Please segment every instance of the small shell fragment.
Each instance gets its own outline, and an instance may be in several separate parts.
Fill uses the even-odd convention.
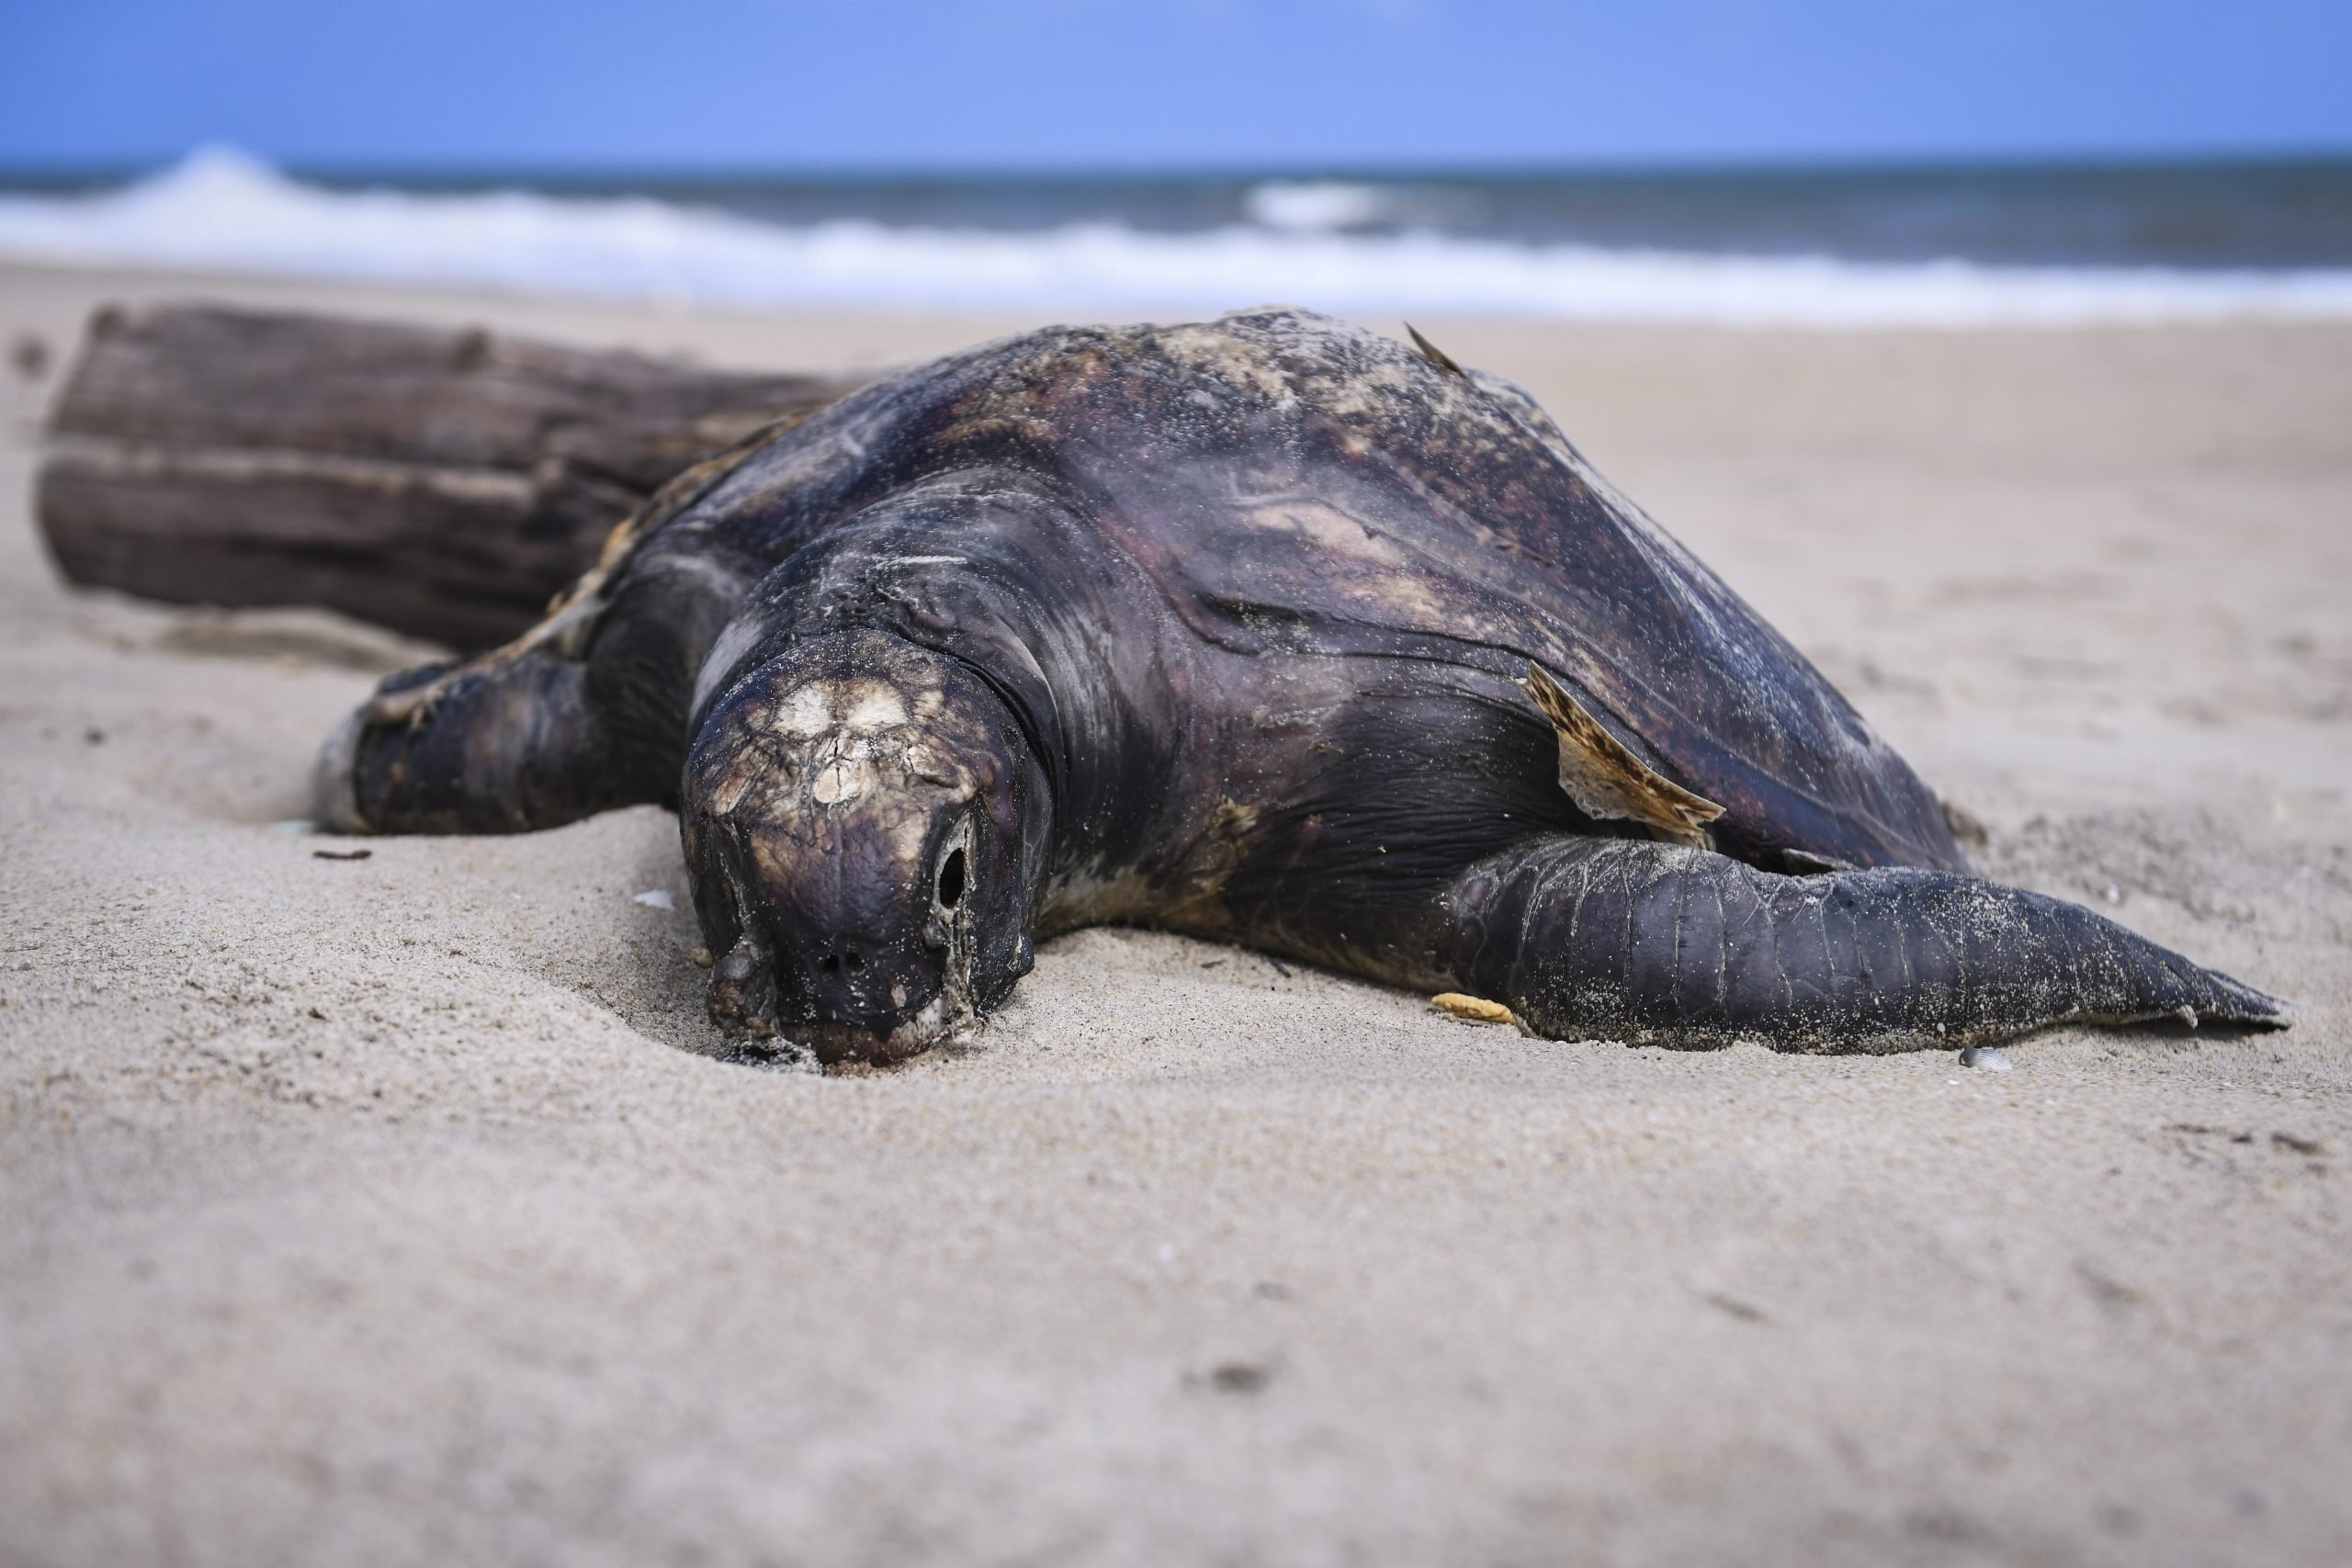
[[[675,911],[675,902],[673,894],[665,889],[652,889],[637,893],[633,896],[632,902],[666,911]]]
[[[1430,1005],[1442,1011],[1466,1021],[1486,1024],[1510,1024],[1517,1021],[1510,1009],[1498,1002],[1461,993],[1447,992],[1431,997]]]
[[[2004,1050],[1993,1045],[1964,1048],[1959,1055],[1959,1064],[1964,1067],[1995,1072],[2009,1072],[2013,1066]]]

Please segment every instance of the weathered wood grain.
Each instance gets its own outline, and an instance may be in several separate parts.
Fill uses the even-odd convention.
[[[185,604],[324,606],[415,636],[471,649],[503,640],[537,619],[548,600],[593,562],[607,530],[685,465],[771,423],[804,416],[855,387],[859,378],[726,373],[630,354],[571,349],[490,333],[191,305],[100,310],[52,415],[36,492],[40,525],[57,563],[71,581]]]

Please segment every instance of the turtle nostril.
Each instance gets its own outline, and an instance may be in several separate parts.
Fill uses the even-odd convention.
[[[864,960],[856,949],[848,949],[844,955],[844,961],[849,970],[853,972],[862,971],[864,965]]]
[[[820,960],[818,966],[820,972],[830,975],[839,973],[842,963],[840,956],[835,954],[828,954]]]

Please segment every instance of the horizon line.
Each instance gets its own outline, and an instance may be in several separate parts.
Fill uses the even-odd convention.
[[[0,185],[32,186],[123,183],[165,172],[207,151],[231,151],[292,178],[334,184],[376,180],[409,184],[477,185],[518,180],[560,184],[639,182],[684,185],[753,182],[908,183],[989,181],[1200,183],[1333,180],[1337,181],[1792,177],[2010,174],[2289,173],[2352,168],[2352,146],[2302,147],[1916,153],[1562,159],[1187,162],[1143,160],[1089,163],[1009,160],[980,163],[597,162],[582,159],[434,160],[276,158],[222,141],[153,158],[15,161],[0,151]]]

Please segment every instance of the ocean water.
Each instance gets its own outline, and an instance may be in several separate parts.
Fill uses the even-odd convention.
[[[960,178],[356,180],[296,176],[217,148],[144,176],[109,183],[0,179],[0,254],[54,262],[265,272],[739,308],[823,305],[1043,308],[1074,314],[1198,312],[1280,300],[1338,312],[1529,314],[1552,318],[1824,327],[2046,325],[2236,319],[2352,319],[2352,162],[2244,165],[1306,177],[972,176]]]

